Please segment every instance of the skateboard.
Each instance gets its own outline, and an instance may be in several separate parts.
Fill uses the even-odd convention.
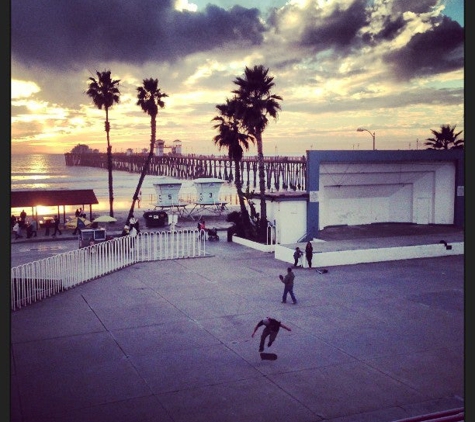
[[[277,355],[274,353],[267,353],[261,352],[260,355],[261,359],[264,360],[275,360],[277,359]]]

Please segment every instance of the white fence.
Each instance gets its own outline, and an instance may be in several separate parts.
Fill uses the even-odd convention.
[[[200,236],[198,229],[166,232],[142,232],[136,237],[126,236],[117,238],[88,247],[60,254],[41,260],[11,268],[11,310],[15,310],[86,282],[139,262],[198,257],[205,256],[205,236]]]

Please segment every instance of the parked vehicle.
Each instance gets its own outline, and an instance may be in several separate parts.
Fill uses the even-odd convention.
[[[49,223],[49,227],[53,228],[54,226],[54,217],[42,217],[39,221],[39,227],[42,228],[46,228],[47,223]]]

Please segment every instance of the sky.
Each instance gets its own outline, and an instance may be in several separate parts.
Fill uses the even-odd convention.
[[[443,125],[456,126],[456,132],[464,131],[464,60],[465,40],[463,0],[248,0],[244,1],[224,0],[81,0],[73,2],[61,0],[23,0],[11,2],[11,153],[66,153],[79,143],[105,153],[107,144],[104,128],[105,111],[97,108],[86,94],[90,77],[98,78],[96,72],[110,70],[112,78],[119,80],[120,102],[109,109],[110,137],[113,152],[123,152],[130,147],[137,153],[150,145],[150,118],[137,104],[137,88],[148,78],[158,79],[160,89],[168,95],[157,115],[157,136],[169,148],[175,139],[182,141],[182,152],[198,154],[227,154],[213,143],[216,132],[212,120],[218,113],[216,107],[232,97],[236,78],[243,76],[245,68],[263,65],[274,79],[272,94],[282,97],[277,119],[270,118],[263,135],[264,155],[304,155],[308,149],[334,150],[373,149],[373,133],[377,150],[424,149],[424,141]],[[251,145],[247,155],[256,155],[256,147]]]

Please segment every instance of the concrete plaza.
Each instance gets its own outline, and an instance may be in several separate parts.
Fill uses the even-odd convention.
[[[202,258],[140,263],[59,294],[11,313],[11,422],[18,422],[245,422],[390,422],[400,419],[464,406],[464,255],[328,267],[328,274],[319,274],[313,269],[296,269],[295,292],[299,304],[281,304],[283,285],[277,277],[285,272],[287,264],[275,259],[272,253],[260,252],[226,240],[206,243],[209,256]],[[272,316],[291,328],[291,332],[281,330],[270,350],[278,354],[277,361],[261,361],[258,351],[260,331],[251,339],[255,324],[265,316]]]

